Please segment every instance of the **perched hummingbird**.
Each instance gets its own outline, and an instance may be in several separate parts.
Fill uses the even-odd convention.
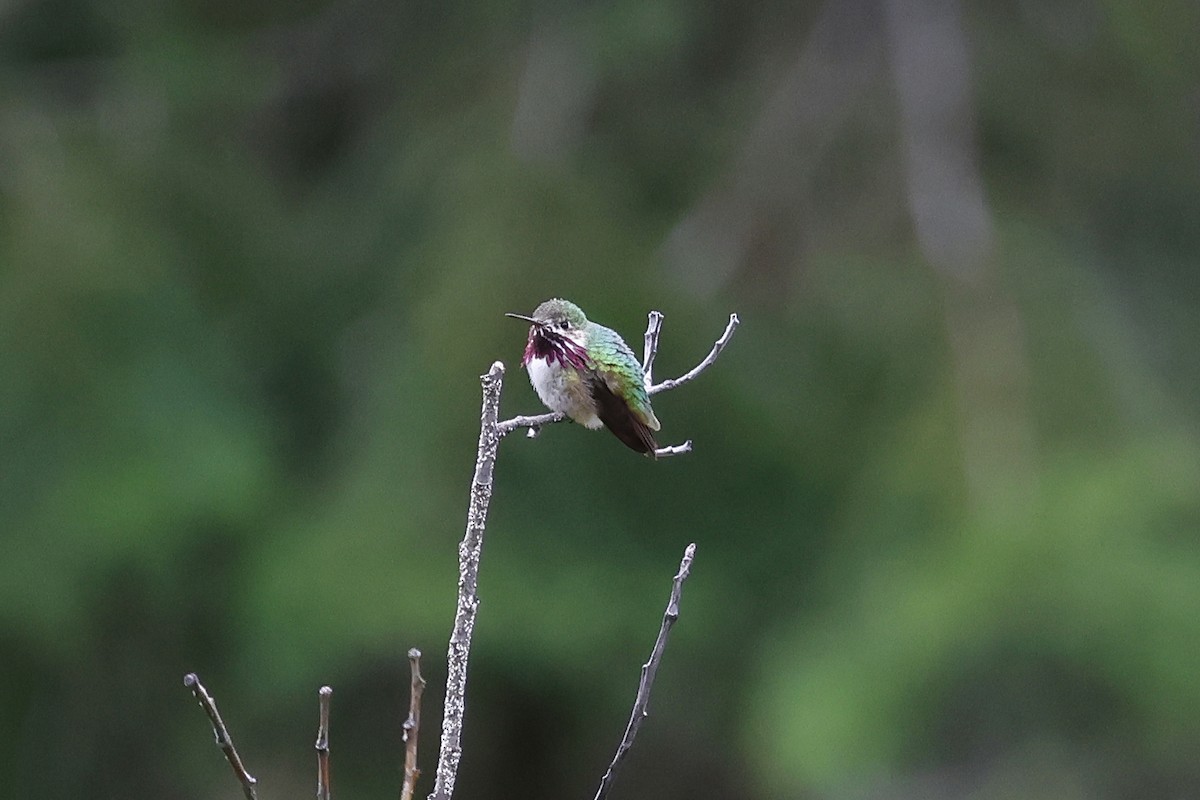
[[[657,446],[654,434],[661,426],[652,410],[640,363],[630,348],[614,330],[589,321],[579,307],[564,299],[550,299],[538,306],[531,316],[510,313],[505,315],[531,323],[521,364],[525,367],[535,391],[546,406],[591,429],[606,427],[631,449],[653,457]]]

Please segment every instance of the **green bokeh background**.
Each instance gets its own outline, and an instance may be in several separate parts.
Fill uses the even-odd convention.
[[[766,2],[541,4],[251,0],[15,0],[0,8],[0,783],[15,798],[240,796],[181,677],[194,669],[215,694],[265,800],[312,793],[317,687],[332,684],[335,797],[392,797],[399,791],[408,647],[421,647],[430,684],[420,745],[430,791],[461,534],[478,429],[479,375],[497,358],[508,364],[503,415],[541,409],[517,365],[525,330],[501,315],[565,295],[639,346],[649,308],[666,313],[658,375],[679,375],[701,358],[734,310],[744,323],[718,364],[691,386],[655,398],[665,444],[694,439],[694,454],[652,464],[605,435],[566,425],[502,442],[484,560],[459,797],[589,798],[618,741],[684,545],[699,552],[646,724],[612,798],[1123,798],[1200,796],[1200,278],[1200,11],[1184,0]]]

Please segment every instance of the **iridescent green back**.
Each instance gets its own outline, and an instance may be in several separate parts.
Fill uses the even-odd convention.
[[[641,422],[654,431],[660,430],[660,424],[652,410],[649,396],[645,388],[642,369],[639,361],[634,353],[615,331],[595,323],[588,323],[588,352],[595,364],[596,370],[612,392],[625,400],[630,409]]]

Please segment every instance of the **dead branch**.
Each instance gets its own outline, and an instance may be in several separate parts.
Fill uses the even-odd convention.
[[[195,673],[188,673],[184,678],[184,684],[192,693],[210,720],[217,744],[221,749],[242,787],[246,800],[257,800],[256,789],[257,780],[248,773],[234,745],[226,727],[217,709],[214,699],[205,688]]]
[[[504,365],[497,361],[481,379],[483,394],[480,431],[475,471],[472,482],[465,536],[459,546],[459,576],[457,609],[448,648],[446,689],[440,748],[432,800],[448,800],[452,795],[461,756],[461,738],[465,704],[467,669],[472,634],[478,607],[477,585],[479,565],[493,484],[494,465],[501,436],[497,424],[499,401],[503,383]]]
[[[648,325],[644,335],[643,364],[644,384],[647,390],[653,385],[652,373],[653,365],[657,352],[659,338],[664,315],[655,309],[648,313]]]
[[[319,721],[318,734],[315,746],[318,762],[318,777],[316,797],[320,800],[330,800],[331,796],[329,731],[329,717],[332,688],[328,686],[322,686],[319,690]]]
[[[409,714],[403,725],[403,740],[406,746],[404,776],[400,800],[411,800],[420,771],[417,767],[417,756],[421,701],[426,684],[420,672],[421,651],[413,647],[408,652],[411,676],[410,703]]]
[[[732,313],[725,329],[721,336],[717,339],[709,353],[699,364],[680,377],[666,380],[658,384],[649,386],[647,390],[651,395],[674,389],[697,378],[702,372],[712,365],[727,345],[736,329],[741,323],[736,313]],[[651,351],[649,362],[653,362],[654,351]],[[655,338],[653,349],[657,350],[657,338]]]
[[[691,543],[686,548],[677,573],[674,577],[670,596],[650,658],[642,667],[638,690],[627,727],[614,757],[601,781],[594,800],[604,800],[614,780],[617,769],[628,751],[632,746],[642,722],[648,715],[648,705],[649,697],[670,631],[679,616],[679,604],[683,584],[689,576],[695,552],[695,544]]]

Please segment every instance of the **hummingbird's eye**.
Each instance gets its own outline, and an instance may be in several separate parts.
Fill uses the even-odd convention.
[[[567,319],[563,319],[557,324],[561,329],[565,330],[570,328],[570,321]]]

